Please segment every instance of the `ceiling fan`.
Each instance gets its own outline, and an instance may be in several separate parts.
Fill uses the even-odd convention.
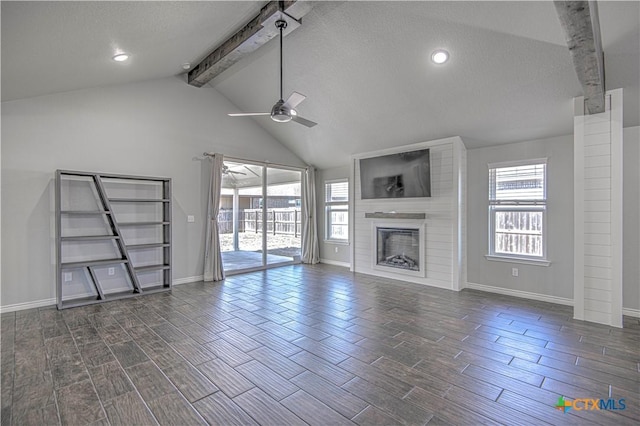
[[[271,112],[249,113],[230,113],[227,115],[234,117],[259,116],[264,116],[269,115],[273,121],[280,122],[285,122],[294,121],[308,127],[314,127],[317,123],[301,117],[297,114],[294,108],[304,100],[307,96],[294,91],[287,100],[283,100],[283,31],[288,24],[285,20],[279,19],[274,23],[280,32],[280,98],[272,108]]]
[[[231,175],[235,174],[242,175],[246,175],[246,173],[238,171],[231,170],[228,165],[223,165],[222,170],[222,174],[225,175]]]

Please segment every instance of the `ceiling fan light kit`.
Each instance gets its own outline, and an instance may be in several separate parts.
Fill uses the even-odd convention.
[[[257,113],[230,113],[227,115],[234,117],[259,116],[264,115],[269,115],[273,121],[280,123],[285,123],[290,121],[294,121],[307,127],[314,127],[317,123],[298,116],[294,108],[304,100],[307,96],[294,91],[285,101],[283,97],[283,30],[287,27],[287,23],[284,19],[279,19],[275,22],[275,26],[279,29],[280,49],[280,98],[272,108],[270,113],[263,112]]]

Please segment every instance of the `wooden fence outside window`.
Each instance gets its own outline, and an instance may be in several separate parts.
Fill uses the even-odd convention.
[[[274,235],[279,234],[293,235],[297,238],[301,233],[301,208],[275,208],[273,209],[267,209],[266,226],[266,231]],[[253,232],[258,233],[263,231],[263,213],[262,209],[245,209],[239,211],[238,223],[239,227],[238,232]],[[233,233],[233,210],[229,209],[219,211],[218,219],[219,233],[224,234]]]

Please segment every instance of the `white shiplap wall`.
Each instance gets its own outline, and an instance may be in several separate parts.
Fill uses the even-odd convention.
[[[457,272],[458,276],[453,279],[454,290],[462,290],[465,286],[467,282],[467,243],[466,239],[467,231],[467,197],[466,193],[467,177],[467,153],[463,144],[458,145],[454,145],[454,159],[458,159],[459,163],[456,167],[454,162],[454,170],[458,170],[457,176],[458,182],[457,195],[457,208],[458,240],[457,244],[458,258],[460,259]]]
[[[463,260],[466,244],[465,224],[466,210],[464,203],[466,199],[465,187],[466,177],[466,150],[459,136],[440,140],[411,145],[388,150],[354,156],[352,164],[354,188],[353,238],[352,269],[357,272],[402,280],[450,289],[459,290],[466,279],[465,264]],[[431,197],[427,198],[364,200],[360,199],[360,183],[357,159],[419,149],[430,148],[431,176]],[[394,223],[400,225],[416,225],[415,221],[364,218],[366,212],[390,212],[391,210],[400,213],[425,213],[425,246],[423,250],[425,269],[425,277],[410,276],[395,272],[391,269],[387,272],[372,268],[372,254],[375,247],[372,228],[375,222]]]
[[[579,319],[621,327],[622,323],[622,228],[622,89],[607,93],[607,107],[604,113],[589,115],[576,114],[574,126],[575,236],[574,295],[574,316]]]

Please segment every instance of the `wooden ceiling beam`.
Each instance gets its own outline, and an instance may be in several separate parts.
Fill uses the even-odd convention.
[[[575,70],[583,89],[585,101],[585,107],[589,114],[595,114],[605,111],[605,76],[604,57],[601,39],[597,3],[593,1],[564,1],[554,0],[555,7],[565,34],[566,41],[571,54]]]
[[[230,67],[246,55],[254,51],[279,34],[279,30],[275,26],[275,21],[281,17],[287,21],[288,25],[285,34],[300,26],[298,22],[313,6],[313,2],[305,1],[286,0],[288,1],[271,1],[261,9],[260,13],[232,36],[222,43],[188,73],[188,84],[198,87],[201,87]]]

